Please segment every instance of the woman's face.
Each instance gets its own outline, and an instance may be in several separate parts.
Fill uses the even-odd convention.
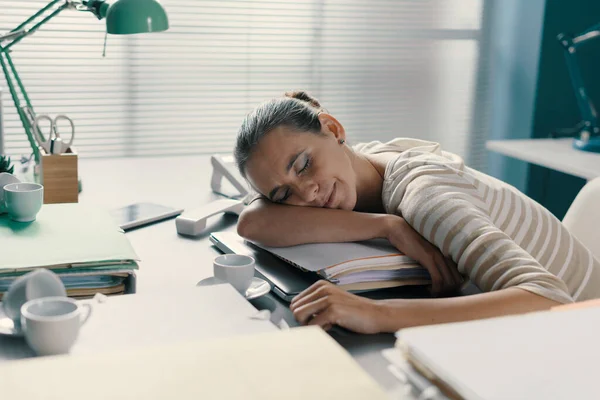
[[[321,135],[306,132],[298,133],[287,127],[279,127],[268,133],[260,140],[247,163],[246,172],[250,183],[261,193],[272,201],[289,205],[334,208],[351,210],[355,207],[357,198],[356,187],[356,177],[351,160],[351,152],[339,141],[345,138],[345,131],[336,119],[327,114],[320,114],[319,118],[322,126]]]

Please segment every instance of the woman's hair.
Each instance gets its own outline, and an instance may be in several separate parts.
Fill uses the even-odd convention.
[[[260,105],[245,117],[238,132],[234,151],[234,155],[238,169],[244,178],[246,178],[246,164],[256,146],[265,135],[276,128],[282,126],[288,127],[297,132],[308,132],[320,135],[321,126],[318,116],[323,109],[317,100],[303,91],[296,92],[287,92],[284,97],[272,99]]]

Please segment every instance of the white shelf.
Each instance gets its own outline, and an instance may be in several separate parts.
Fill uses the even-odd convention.
[[[572,147],[573,138],[565,138],[563,139],[540,139],[488,141],[485,147],[489,150],[524,161],[559,171],[589,180],[600,176],[600,153],[594,153],[578,150]]]

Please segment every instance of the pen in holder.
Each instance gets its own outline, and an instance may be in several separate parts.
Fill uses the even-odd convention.
[[[72,145],[65,153],[57,154],[48,154],[44,149],[40,147],[40,162],[41,166],[40,177],[40,182],[44,187],[44,204],[63,203],[77,203],[79,191],[78,180],[78,155],[75,148]]]

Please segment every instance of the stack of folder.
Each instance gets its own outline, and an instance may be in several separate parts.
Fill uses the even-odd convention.
[[[327,280],[346,290],[353,291],[362,291],[410,285],[426,285],[431,283],[430,273],[416,261],[401,253],[389,241],[382,239],[373,239],[368,241],[333,243],[313,243],[279,248],[264,246],[257,243],[251,243],[269,252],[301,270],[316,273]]]
[[[598,332],[600,328],[600,303],[596,301],[556,307],[556,311],[543,311],[463,322],[434,325],[402,329],[397,334],[395,350],[385,350],[383,355],[405,375],[401,380],[410,382],[420,398],[457,400],[552,399],[600,399],[597,380],[600,351],[598,344]]]
[[[135,292],[135,272],[138,268],[139,259],[124,233],[113,220],[108,212],[101,209],[80,204],[45,204],[34,222],[26,223],[11,221],[7,215],[0,215],[0,297],[16,278],[30,271],[40,268],[46,268],[56,273],[62,280],[67,290],[67,294],[72,297],[88,297],[98,293],[110,295]]]

